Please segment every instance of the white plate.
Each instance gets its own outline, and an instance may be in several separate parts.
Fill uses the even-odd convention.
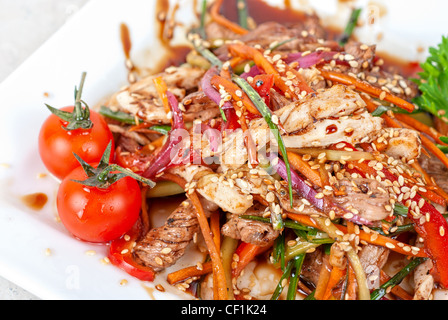
[[[56,222],[55,195],[58,183],[50,177],[38,178],[38,174],[47,172],[37,153],[37,136],[41,124],[48,115],[44,103],[59,107],[72,104],[74,86],[78,83],[81,71],[88,71],[83,98],[92,106],[127,82],[119,33],[119,26],[123,21],[129,26],[133,43],[132,53],[137,63],[158,60],[161,54],[155,36],[155,1],[141,0],[94,0],[89,3],[0,86],[0,138],[0,274],[11,281],[43,299],[152,299],[174,299],[187,297],[154,290],[150,295],[147,288],[153,284],[139,282],[111,265],[104,265],[99,261],[106,255],[106,247],[80,242],[71,237],[60,223]],[[447,1],[425,1],[423,16],[421,1],[399,1],[387,2],[359,1],[355,3],[370,6],[372,14],[380,13],[374,25],[367,25],[357,33],[367,42],[375,42],[378,33],[384,32],[383,41],[378,45],[381,51],[387,50],[408,59],[422,58],[416,47],[437,44],[442,33],[448,30],[444,14],[447,10]],[[340,26],[346,21],[349,10],[338,1],[313,1],[317,11],[327,22],[331,21]],[[34,211],[25,206],[20,199],[23,195],[42,191],[50,197],[47,205],[40,211]],[[181,8],[177,14],[188,22],[192,22],[191,1],[181,1]],[[127,285],[120,286],[121,279],[128,279]],[[367,21],[369,13],[365,10],[362,17]],[[52,255],[44,254],[48,248]],[[96,255],[86,255],[93,250]],[[45,92],[49,93],[49,97],[44,97]]]

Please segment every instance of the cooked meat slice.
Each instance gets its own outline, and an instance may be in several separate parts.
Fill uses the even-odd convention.
[[[342,85],[334,85],[334,86],[304,100],[293,103],[275,112],[284,128],[289,134],[304,129],[318,120],[332,117],[335,118],[351,115],[356,110],[365,107],[365,103],[359,95],[347,87]]]
[[[414,272],[414,278],[415,288],[413,300],[429,300],[431,296],[434,286],[434,277],[430,273],[433,268],[433,264],[431,260],[428,260],[417,266]]]
[[[238,214],[242,214],[253,205],[253,199],[249,197],[247,193],[243,193],[239,187],[233,184],[229,180],[225,175],[221,174],[215,173],[209,168],[204,166],[190,165],[191,166],[172,168],[170,172],[178,175],[185,179],[189,185],[189,188],[195,189],[196,191],[206,199],[214,203],[226,212]]]
[[[260,246],[266,246],[272,243],[279,235],[279,231],[273,229],[272,224],[245,219],[241,219],[240,215],[232,214],[228,221],[223,225],[221,230],[223,235],[236,239],[240,239],[244,242],[254,244]],[[265,213],[267,208],[259,204],[256,204],[244,214],[250,215],[261,216]]]
[[[198,119],[204,122],[210,119],[216,118],[220,113],[218,106],[211,99],[207,97],[203,91],[198,91],[187,95],[182,101],[183,106],[184,104],[185,110],[183,113],[183,117],[185,122],[191,122]]]
[[[283,188],[275,192],[275,194],[278,200],[280,205],[283,210],[288,212],[300,214],[315,215],[323,215],[323,213],[319,211],[306,200],[305,200],[294,193],[293,196],[293,205],[291,208],[289,194],[287,188]]]
[[[353,145],[363,142],[369,143],[375,138],[382,127],[383,122],[380,117],[373,117],[367,111],[355,116],[345,117],[337,119],[326,119],[320,120],[310,125],[300,132],[287,136],[283,137],[284,144],[288,148],[321,147],[325,147],[343,141],[347,142]]]
[[[419,92],[417,84],[408,79],[401,76],[398,72],[391,70],[385,70],[378,66],[376,66],[369,70],[363,71],[365,79],[371,84],[376,87],[380,88],[385,87],[389,90],[395,95],[406,100],[410,101],[419,94]]]
[[[315,285],[318,283],[319,277],[320,272],[323,264],[323,256],[322,247],[318,247],[315,251],[306,254],[305,257],[302,268],[301,277],[302,277],[309,282]]]
[[[145,145],[151,142],[150,141],[147,137],[134,131],[129,131],[128,128],[118,125],[112,124],[108,124],[109,129],[114,133],[117,133],[124,137],[128,138],[128,139],[136,142],[141,145]],[[135,149],[131,151],[135,152],[137,150]]]
[[[448,192],[448,169],[439,159],[434,156],[429,157],[422,154],[419,161],[423,169],[427,172],[429,176],[433,178],[439,187],[443,189],[446,192]]]
[[[315,147],[327,146],[342,141],[346,141],[353,144],[361,142],[371,142],[382,127],[382,119],[378,117],[373,117],[362,108],[366,105],[359,95],[344,85],[336,85],[329,89],[324,90],[313,97],[309,97],[302,102],[292,103],[274,112],[284,129],[289,134],[283,137],[286,146],[292,148]],[[247,149],[244,143],[244,136],[242,130],[236,130],[228,136],[223,144],[221,158],[221,165],[228,167],[237,168],[247,161]],[[249,126],[251,135],[259,151],[269,142],[276,141],[275,138],[264,119],[255,119],[250,122]],[[354,111],[363,113],[351,115]]]
[[[371,45],[369,46],[356,41],[349,41],[344,47],[345,55],[344,60],[350,63],[350,67],[349,72],[352,72],[353,74],[357,74],[362,71],[366,70],[370,70],[373,66],[373,61],[375,57],[376,45]],[[352,63],[349,61],[354,61],[357,63]]]
[[[384,266],[388,259],[390,250],[384,247],[367,244],[368,245],[364,245],[359,253],[360,262],[365,272],[369,289],[377,289],[380,285],[380,272]]]
[[[388,156],[393,157],[397,159],[403,159],[406,161],[419,158],[421,151],[421,143],[419,135],[417,131],[403,128],[404,129],[393,129],[390,133],[386,135],[387,146],[386,147],[385,152]],[[387,128],[386,131],[387,134]]]
[[[338,180],[339,184],[338,189],[346,193],[342,196],[335,196],[334,201],[342,207],[363,219],[369,221],[379,221],[385,218],[392,213],[392,207],[390,204],[390,197],[389,193],[381,183],[374,179],[362,178],[344,179]]]
[[[138,117],[144,121],[157,121],[163,123],[170,123],[170,119],[167,114],[161,102],[153,81],[153,80],[161,75],[167,85],[169,91],[173,93],[180,102],[183,99],[188,91],[197,90],[199,82],[204,73],[201,68],[183,67],[169,69],[171,70],[158,74],[149,76],[144,78],[114,94],[106,104],[109,108],[120,110],[129,113]]]
[[[184,255],[186,248],[193,238],[194,234],[199,231],[199,227],[194,207],[190,201],[186,200],[169,216],[164,226],[152,229],[136,245],[134,249],[134,254],[143,264],[152,268],[157,272],[174,264],[178,259]]]

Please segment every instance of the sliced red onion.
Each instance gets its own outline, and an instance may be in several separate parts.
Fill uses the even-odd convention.
[[[262,74],[262,73],[259,68],[255,65],[253,66],[252,66],[248,72],[245,72],[240,75],[240,77],[246,80],[247,80],[248,77],[252,77],[252,78],[258,75]]]
[[[173,124],[167,140],[157,155],[156,158],[145,171],[142,176],[148,178],[153,178],[158,174],[167,168],[183,162],[189,154],[189,148],[187,149],[181,148],[181,144],[188,133],[185,128],[185,124],[183,120],[182,112],[179,108],[179,104],[175,96],[171,92],[167,91],[167,96],[172,114]]]
[[[288,56],[285,60],[286,63],[289,64],[293,62],[299,62],[299,68],[309,68],[318,64],[322,62],[328,62],[335,59],[336,64],[341,64],[348,65],[346,61],[342,61],[333,57],[339,52],[335,51],[316,51],[311,53],[304,56],[302,52],[293,53],[288,55]]]
[[[221,96],[219,92],[212,86],[210,81],[212,77],[219,74],[218,70],[215,65],[215,67],[210,68],[204,75],[201,80],[201,85],[202,89],[207,97],[209,98],[218,105],[219,105],[221,100]],[[233,107],[231,103],[227,101],[224,104],[221,108],[224,110],[227,109],[233,109]]]

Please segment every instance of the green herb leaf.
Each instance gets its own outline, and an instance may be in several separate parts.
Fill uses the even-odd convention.
[[[341,37],[339,42],[340,46],[344,46],[348,41],[352,35],[355,28],[357,24],[361,11],[361,9],[357,8],[359,9],[353,9],[352,11],[348,22]]]
[[[443,115],[448,111],[448,38],[443,36],[442,37],[442,41],[436,48],[434,47],[429,48],[429,55],[425,62],[420,65],[423,71],[418,74],[419,78],[413,80],[418,86],[422,94],[415,98],[413,102],[432,114],[443,119]],[[443,111],[440,114],[439,111]]]

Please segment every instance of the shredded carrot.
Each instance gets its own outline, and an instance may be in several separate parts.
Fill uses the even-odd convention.
[[[241,101],[248,111],[254,114],[260,115],[258,110],[252,101],[246,93],[240,89],[238,85],[237,85],[231,81],[224,78],[216,75],[211,78],[211,84],[219,91],[221,85],[225,91],[230,94],[235,102]]]
[[[288,159],[291,165],[294,169],[302,174],[308,179],[309,179],[312,184],[323,188],[324,184],[321,176],[319,172],[320,171],[312,170],[308,162],[303,160],[301,156],[293,152],[289,151],[287,153]]]
[[[211,18],[216,22],[221,25],[229,29],[235,33],[242,35],[243,35],[249,32],[248,31],[237,24],[229,20],[220,14],[220,9],[222,5],[223,0],[216,0],[213,4],[210,11]]]
[[[377,109],[375,108],[379,107],[372,101],[370,97],[367,97],[363,94],[361,94],[361,98],[363,99],[366,104],[366,109],[371,113]],[[380,117],[383,118],[385,120],[386,124],[389,127],[396,128],[400,128],[403,126],[401,126],[392,118],[388,115],[386,114],[384,114]]]
[[[196,214],[202,234],[211,258],[214,278],[216,279],[217,288],[214,288],[214,300],[227,300],[228,297],[227,292],[227,284],[220,254],[216,247],[204,209],[197,193],[194,191],[188,194],[189,198],[196,210]],[[183,178],[169,173],[164,173],[163,179],[173,181],[183,188],[185,188],[186,182]]]
[[[356,275],[352,266],[349,263],[348,268],[348,280],[345,299],[343,300],[356,300],[357,294],[357,286]]]
[[[230,58],[229,63],[231,68],[234,68],[244,61],[246,61],[243,58],[239,57],[235,57],[231,59]]]
[[[184,281],[190,278],[197,277],[211,273],[213,270],[212,262],[208,261],[200,265],[192,266],[184,268],[168,274],[167,277],[167,281],[169,284],[173,284]]]
[[[423,146],[431,153],[435,156],[448,168],[448,157],[428,138],[424,135],[420,134],[421,141]],[[404,123],[400,122],[403,126],[410,129],[414,129],[414,128]]]
[[[448,146],[448,144],[445,143],[440,140],[440,137],[443,136],[442,134],[432,127],[426,125],[416,119],[409,116],[405,114],[395,113],[394,115],[396,119],[410,126],[416,130],[422,133],[426,134],[433,139],[438,143],[442,145]]]
[[[151,154],[158,148],[162,147],[166,139],[166,136],[160,136],[160,137],[144,146],[139,151],[140,153],[145,154]]]
[[[254,61],[255,65],[263,69],[265,73],[274,75],[274,83],[285,95],[297,100],[297,96],[295,92],[289,88],[289,87],[282,78],[280,74],[277,70],[266,58],[263,53],[253,47],[237,43],[239,44],[230,44],[228,47],[229,53],[233,56],[238,56],[245,59]]]
[[[332,296],[332,291],[341,280],[346,274],[347,273],[347,269],[342,269],[338,267],[334,266],[333,267],[330,274],[328,283],[324,294],[323,295],[322,299],[325,300],[329,300]]]
[[[161,100],[166,113],[169,113],[171,109],[170,108],[166,92],[168,91],[167,86],[166,84],[161,76],[160,76],[153,79],[154,84]]]
[[[359,239],[371,244],[389,248],[393,251],[405,255],[409,255],[417,257],[427,257],[427,254],[422,250],[414,254],[414,253],[406,251],[404,249],[403,243],[393,239],[384,236],[380,234],[374,233],[371,231],[367,232],[363,230],[360,230],[358,236],[359,234]],[[308,226],[319,228],[315,221],[311,217],[307,215],[291,213],[287,213],[288,218],[301,223]],[[347,227],[339,224],[334,225],[341,231],[348,234]]]
[[[349,86],[354,85],[356,89],[369,94],[377,98],[381,98],[411,113],[414,109],[414,105],[411,103],[379,88],[375,87],[368,83],[348,75],[337,72],[320,69],[320,72],[323,77],[328,80],[344,84]]]
[[[210,226],[213,236],[214,241],[216,246],[219,252],[221,246],[221,242],[220,223],[220,215],[218,211],[211,213],[210,218]]]
[[[246,93],[239,89],[239,87],[226,78],[217,75],[212,77],[211,82],[212,85],[219,89],[221,85],[224,87],[226,92],[230,93],[235,103],[232,104],[234,108],[239,119],[239,122],[243,131],[245,135],[244,139],[248,154],[249,162],[254,166],[258,165],[257,152],[256,145],[248,128],[246,120],[245,112],[245,108],[249,109],[251,113],[258,112],[255,114],[259,114],[259,113],[255,106]],[[240,92],[241,94],[237,93]]]
[[[322,260],[322,264],[319,276],[318,282],[317,282],[315,291],[314,296],[316,300],[323,300],[327,288],[330,280],[331,274],[331,266],[328,262],[325,256]]]

